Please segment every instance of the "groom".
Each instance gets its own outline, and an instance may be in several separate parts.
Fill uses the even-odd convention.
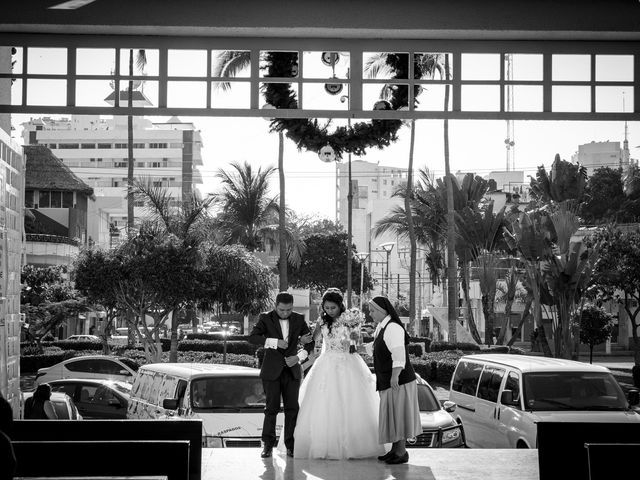
[[[309,328],[302,315],[293,312],[293,296],[287,292],[279,292],[276,297],[274,310],[261,314],[248,339],[251,343],[264,346],[265,352],[260,374],[266,397],[265,415],[262,433],[263,448],[261,458],[269,458],[276,443],[275,427],[277,415],[280,409],[280,399],[282,398],[285,418],[283,435],[288,457],[293,457],[294,441],[293,437],[299,408],[298,397],[302,376],[301,361],[305,360],[314,347],[313,341],[304,345],[304,350],[297,351],[298,342],[301,337],[311,333]]]

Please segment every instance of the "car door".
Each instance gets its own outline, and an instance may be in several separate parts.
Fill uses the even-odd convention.
[[[498,438],[499,434],[497,427],[498,404],[497,403],[501,385],[505,376],[506,370],[503,368],[487,365],[483,371],[479,381],[477,395],[475,414],[477,433],[477,438],[475,438],[475,443],[482,448],[496,448],[499,442]]]
[[[507,374],[502,391],[511,391],[513,402],[510,404],[502,404],[501,398],[498,398],[498,409],[496,421],[496,426],[498,430],[497,443],[496,448],[516,448],[516,442],[518,437],[522,435],[522,422],[521,379],[519,373],[511,370]]]

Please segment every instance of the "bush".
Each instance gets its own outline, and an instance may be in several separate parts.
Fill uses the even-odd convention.
[[[196,340],[221,341],[223,336],[210,333],[187,333],[185,339],[188,340]],[[247,335],[229,335],[227,338],[228,341],[247,341],[248,337]]]
[[[464,342],[457,342],[453,343],[449,342],[442,342],[438,341],[436,342],[432,342],[430,346],[430,352],[436,352],[452,350],[473,351],[480,351],[480,346],[474,343]]]
[[[188,351],[213,352],[222,353],[224,349],[224,342],[219,340],[182,340],[178,346],[178,350],[183,352]],[[227,341],[226,343],[227,353],[244,354],[254,356],[259,346],[243,341]]]
[[[90,350],[102,350],[102,343],[95,341],[77,341],[61,340],[48,343],[52,346],[60,347],[63,350],[73,350],[77,351]]]
[[[425,354],[425,350],[424,343],[411,343],[407,346],[407,350],[409,354],[409,355],[413,355],[417,357],[421,357]]]
[[[410,337],[410,342],[415,343],[420,343],[424,344],[424,352],[426,353],[431,351],[430,347],[432,342],[431,338],[427,337]]]
[[[22,374],[31,374],[36,373],[38,369],[52,366],[62,361],[75,356],[75,351],[67,350],[65,351],[58,349],[51,351],[47,348],[43,354],[33,355],[20,355],[20,370]]]

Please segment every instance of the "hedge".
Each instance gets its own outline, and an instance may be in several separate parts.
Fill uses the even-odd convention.
[[[182,340],[178,346],[178,351],[189,351],[212,352],[222,353],[224,349],[224,342],[220,340]],[[246,341],[227,341],[226,344],[227,353],[254,355],[259,346],[250,343]]]
[[[430,352],[435,352],[455,350],[470,351],[479,351],[481,347],[477,344],[468,342],[449,342],[437,341],[431,343],[430,348]]]
[[[223,337],[221,335],[217,335],[212,333],[189,333],[185,335],[185,339],[190,340],[202,340],[217,341],[221,341]],[[248,335],[229,335],[227,338],[228,341],[248,341]]]

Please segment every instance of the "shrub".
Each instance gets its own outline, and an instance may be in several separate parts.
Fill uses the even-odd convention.
[[[224,342],[219,340],[182,340],[178,346],[178,350],[183,352],[190,351],[213,352],[222,353],[224,349]],[[244,354],[254,356],[259,346],[243,341],[227,341],[226,343],[227,353]]]
[[[20,355],[20,370],[24,375],[25,373],[30,374],[36,373],[38,369],[52,366],[62,361],[75,356],[75,351],[68,350],[64,351],[59,349],[50,352],[48,348],[43,354],[29,356],[25,355]]]
[[[432,342],[431,338],[427,337],[410,337],[410,342],[415,343],[419,343],[424,344],[424,353],[429,352],[431,351],[430,347]]]
[[[409,354],[409,355],[413,355],[417,357],[421,357],[424,355],[425,351],[424,343],[411,343],[407,346],[407,350]]]
[[[60,348],[63,350],[73,350],[77,351],[90,350],[102,350],[102,343],[97,341],[77,341],[61,340],[59,341],[49,342],[51,346],[55,346]]]
[[[221,341],[223,336],[210,333],[187,333],[185,339],[188,340],[196,340]],[[228,341],[247,341],[248,337],[247,335],[229,335],[227,338]]]
[[[453,343],[449,342],[432,342],[430,346],[430,351],[435,352],[452,350],[473,351],[480,351],[480,346],[474,343],[464,342],[457,342]]]

